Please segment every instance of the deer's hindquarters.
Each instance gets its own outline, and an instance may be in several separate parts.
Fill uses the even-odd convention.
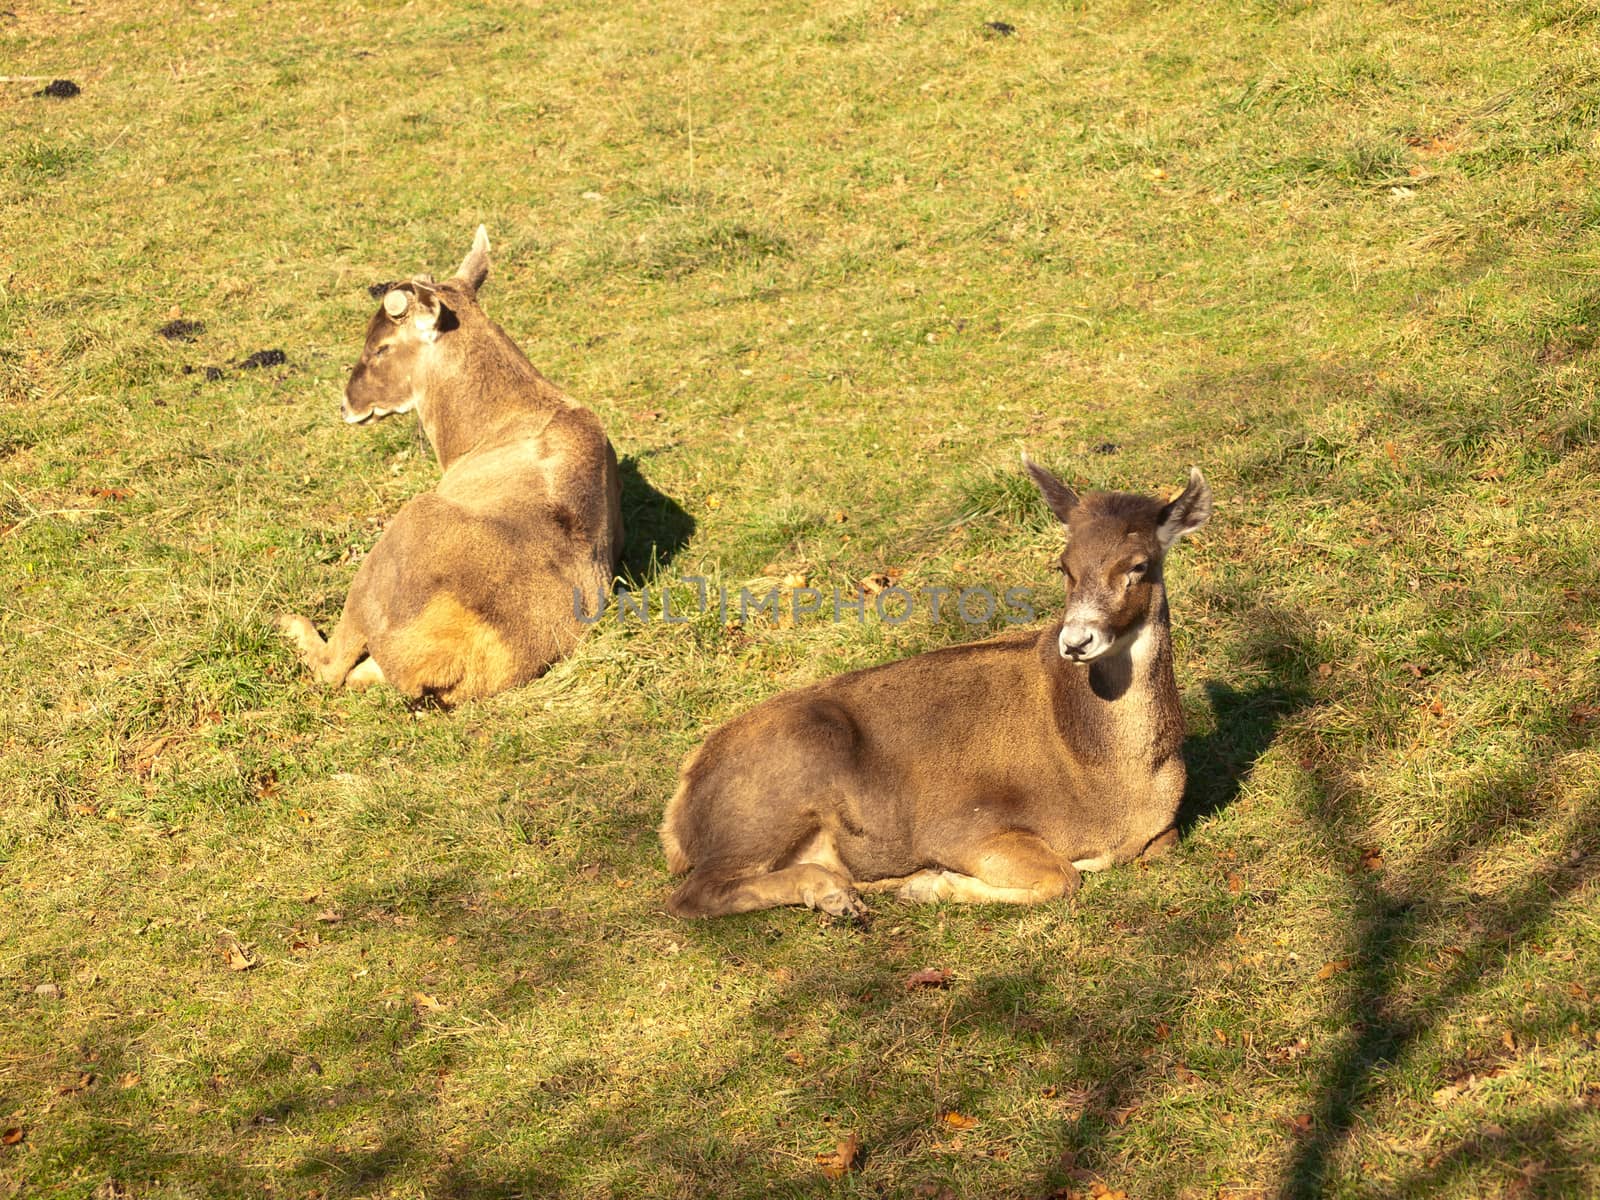
[[[431,693],[447,704],[493,694],[519,682],[519,664],[513,648],[501,632],[447,591],[435,595],[415,618],[386,635],[373,651],[386,676],[399,690],[413,697]]]
[[[788,904],[803,905],[839,915],[862,913],[851,872],[839,855],[838,840],[857,824],[843,798],[853,778],[856,731],[846,711],[830,701],[802,701],[763,705],[714,733],[685,763],[660,831],[671,870],[689,875],[669,901],[670,911],[683,916],[714,916]]]

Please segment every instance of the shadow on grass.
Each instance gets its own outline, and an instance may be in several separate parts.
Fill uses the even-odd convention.
[[[1430,834],[1411,871],[1390,880],[1383,871],[1352,873],[1348,905],[1353,926],[1346,1039],[1324,1072],[1310,1129],[1295,1147],[1281,1189],[1289,1197],[1323,1196],[1341,1171],[1340,1153],[1373,1101],[1384,1098],[1386,1069],[1423,1049],[1433,1032],[1471,997],[1503,978],[1558,904],[1600,877],[1600,798],[1589,798],[1561,816],[1556,848],[1490,897],[1468,892],[1464,903],[1442,894],[1441,877],[1455,867],[1492,858],[1501,837],[1553,826],[1539,810],[1547,802],[1544,772],[1524,766],[1485,778]],[[1590,1157],[1574,1155],[1565,1137],[1579,1110],[1575,1104],[1437,1146],[1422,1168],[1397,1184],[1384,1184],[1383,1195],[1434,1196],[1469,1186],[1464,1177],[1473,1170],[1499,1170],[1501,1187],[1519,1178],[1518,1195],[1573,1195]],[[1335,860],[1355,865],[1372,844],[1359,817],[1359,790],[1336,770],[1323,771],[1311,816]],[[1485,1035],[1486,1045],[1505,1037],[1505,1053],[1492,1049],[1497,1068],[1510,1064],[1532,1045],[1560,1041],[1562,1019],[1545,1013],[1505,1013]],[[1423,972],[1407,965],[1418,946],[1446,938],[1451,944],[1445,963]],[[1509,1169],[1512,1162],[1538,1165],[1531,1173]]]
[[[394,924],[415,925],[502,976],[473,1006],[509,1024],[539,1013],[555,987],[590,1005],[615,995],[617,964],[596,943],[617,937],[631,964],[662,926],[746,986],[730,988],[726,1012],[709,1011],[678,1071],[642,1071],[581,1046],[481,1096],[482,1131],[441,1128],[450,1074],[483,1070],[482,1055],[445,1020],[414,1012],[407,997],[380,1013],[370,998],[231,1064],[237,1078],[269,1079],[264,1095],[227,1113],[240,1158],[290,1128],[323,1125],[289,1171],[331,1199],[413,1187],[450,1200],[497,1200],[536,1195],[802,1195],[825,1194],[1050,1196],[1093,1175],[1127,1177],[1125,1139],[1169,1105],[1215,1104],[1206,1082],[1247,1066],[1248,1052],[1193,1036],[1252,897],[1190,890],[1183,911],[1169,907],[1171,890],[1134,881],[1114,894],[1090,887],[1076,909],[920,908],[883,901],[872,925],[821,927],[809,913],[777,912],[689,926],[664,921],[646,898],[611,930],[585,927],[551,910],[518,911],[496,902],[478,869],[451,862],[378,883],[355,883],[330,900],[345,916],[323,938],[365,939]],[[1596,803],[1573,807],[1551,862],[1470,909],[1483,932],[1461,940],[1462,955],[1419,994],[1404,953],[1465,909],[1439,902],[1434,873],[1493,847],[1517,823],[1553,832],[1543,769],[1528,766],[1485,779],[1464,805],[1444,813],[1409,878],[1353,873],[1348,898],[1329,917],[1354,924],[1342,1034],[1331,1034],[1309,1133],[1277,1143],[1285,1195],[1320,1195],[1390,1064],[1476,989],[1492,984],[1556,902],[1593,877],[1589,861],[1568,854],[1595,851]],[[1186,826],[1226,809],[1286,724],[1309,703],[1305,653],[1292,628],[1263,615],[1233,684],[1207,684],[1212,721],[1185,744],[1191,779]],[[1582,1169],[1573,1108],[1542,1108],[1446,1144],[1381,1194],[1418,1197],[1471,1190],[1475,1174],[1537,1159],[1528,1195],[1570,1194]],[[1304,817],[1337,862],[1356,863],[1370,843],[1352,783],[1330,764]],[[812,1155],[833,1132],[859,1131],[868,1157],[860,1174],[837,1184],[822,1178]],[[1076,925],[1093,955],[982,950],[1039,935],[1041,917]],[[942,951],[971,964],[946,990],[908,990],[902,979]],[[1162,1195],[1186,1181],[1176,1163],[1144,1161],[1136,1194]],[[998,1167],[973,1147],[1005,1149],[1013,1121],[1032,1128],[1030,1157]],[[980,1119],[963,1150],[941,1116],[952,1110]],[[237,1167],[216,1190],[245,1195],[261,1176]],[[1029,1117],[1011,1110],[1049,1089],[1053,1107]],[[308,1056],[336,1064],[327,1081],[305,1079]],[[770,1109],[738,1111],[749,1096],[782,1096]],[[1156,873],[1205,870],[1181,859],[1150,868]],[[504,1141],[521,1137],[538,1155],[507,1152]],[[661,982],[672,985],[672,960],[661,959]]]
[[[1530,1116],[1483,1129],[1432,1156],[1426,1165],[1384,1188],[1385,1195],[1400,1200],[1430,1200],[1434,1197],[1472,1193],[1468,1172],[1485,1164],[1519,1164],[1506,1181],[1505,1195],[1566,1197],[1583,1194],[1585,1176],[1592,1182],[1594,1164],[1592,1132],[1586,1138],[1578,1129],[1587,1115],[1573,1104],[1544,1107]]]
[[[1240,690],[1224,683],[1210,680],[1204,686],[1214,714],[1215,727],[1207,733],[1188,736],[1183,747],[1188,780],[1179,816],[1180,835],[1186,836],[1202,821],[1228,807],[1237,797],[1242,783],[1263,753],[1273,744],[1279,725],[1305,705],[1310,697],[1301,687],[1275,683]]]
[[[629,578],[641,580],[669,565],[688,542],[696,527],[695,519],[674,500],[652,486],[641,474],[636,457],[628,456],[620,461],[619,468],[622,492],[621,506],[625,538],[622,569]]]
[[[1238,796],[1241,784],[1274,741],[1282,724],[1309,704],[1307,649],[1287,616],[1273,609],[1252,606],[1251,621],[1255,631],[1238,658],[1252,668],[1251,684],[1237,687],[1214,679],[1203,684],[1213,713],[1209,730],[1188,736],[1183,746],[1188,782],[1179,815],[1179,835],[1186,836],[1201,822],[1230,805]]]

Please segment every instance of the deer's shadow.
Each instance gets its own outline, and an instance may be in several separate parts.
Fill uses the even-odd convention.
[[[620,461],[621,500],[624,534],[624,548],[621,569],[627,578],[643,579],[667,566],[686,545],[696,528],[696,521],[682,506],[648,482],[640,472],[637,459],[629,455]]]
[[[1187,836],[1200,822],[1231,805],[1238,796],[1242,783],[1261,756],[1272,746],[1281,724],[1311,702],[1302,648],[1292,639],[1255,647],[1257,660],[1265,659],[1266,678],[1244,689],[1214,679],[1203,684],[1213,713],[1210,729],[1187,736],[1184,745],[1187,785],[1178,820],[1180,835]]]

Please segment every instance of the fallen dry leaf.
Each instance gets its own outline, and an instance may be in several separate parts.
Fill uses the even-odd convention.
[[[934,968],[926,968],[912,973],[905,977],[902,985],[908,990],[913,990],[921,988],[941,988],[947,986],[951,981],[952,977],[950,972],[942,969]]]
[[[251,954],[237,942],[230,942],[226,951],[226,961],[230,970],[240,972],[251,970],[260,965],[260,960]]]
[[[141,779],[148,778],[157,772],[158,761],[165,751],[179,742],[178,736],[174,734],[164,734],[156,737],[143,744],[133,756],[131,766],[134,774]]]
[[[439,1000],[419,991],[413,994],[412,999],[413,1005],[420,1011],[440,1011],[445,1007]]]
[[[1420,155],[1435,156],[1452,152],[1458,147],[1447,132],[1431,135],[1411,134],[1405,138],[1406,143]]]
[[[790,1050],[785,1052],[782,1057],[787,1061],[796,1066],[805,1066],[805,1058],[802,1052],[798,1050]]]
[[[1477,1070],[1459,1072],[1432,1094],[1433,1104],[1444,1107],[1460,1096],[1466,1094],[1481,1084],[1499,1077],[1506,1073],[1507,1067],[1503,1064],[1488,1064],[1479,1062]]]
[[[1375,848],[1370,848],[1362,852],[1360,859],[1360,865],[1363,870],[1373,872],[1381,870],[1384,865],[1384,860],[1380,851]]]
[[[978,1119],[953,1110],[941,1113],[940,1120],[948,1127],[961,1130],[973,1128],[979,1124]]]
[[[1242,877],[1236,873],[1229,873],[1227,877],[1227,888],[1230,893],[1236,895],[1242,891],[1243,883]]]
[[[863,594],[867,596],[876,596],[897,584],[903,573],[898,568],[885,571],[876,572],[861,579],[858,586]]]
[[[317,913],[315,920],[319,922],[333,924],[341,922],[344,918],[343,912],[332,909],[326,909]]]
[[[1155,1027],[1155,1036],[1158,1041],[1166,1041],[1170,1035],[1170,1026],[1164,1021],[1158,1020]]]
[[[1072,1119],[1078,1119],[1095,1101],[1097,1093],[1093,1088],[1085,1086],[1069,1086],[1060,1091],[1059,1102],[1066,1115]]]
[[[1309,1043],[1303,1038],[1297,1038],[1274,1049],[1268,1053],[1269,1060],[1276,1062],[1288,1062],[1302,1057],[1310,1051]]]
[[[119,1087],[123,1089],[131,1088],[138,1085],[141,1081],[141,1077],[138,1073],[131,1072],[123,1074],[119,1079],[118,1082]]]
[[[1316,977],[1319,981],[1329,979],[1347,969],[1350,965],[1347,959],[1328,961],[1316,972]]]
[[[21,1142],[25,1136],[24,1129],[20,1127],[12,1127],[4,1130],[0,1135],[0,1145],[12,1146]]]
[[[857,1135],[852,1132],[836,1144],[836,1149],[832,1152],[817,1153],[815,1160],[824,1175],[831,1179],[841,1179],[853,1168],[860,1153],[860,1144]]]
[[[1313,1122],[1311,1115],[1302,1113],[1288,1119],[1287,1123],[1292,1133],[1297,1136],[1305,1136],[1311,1132]]]

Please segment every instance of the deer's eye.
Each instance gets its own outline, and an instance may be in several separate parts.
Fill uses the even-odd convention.
[[[388,353],[390,348],[389,344],[386,343],[379,346],[374,352],[372,357],[375,361]]]
[[[1133,564],[1128,568],[1128,576],[1132,579],[1136,579],[1142,577],[1146,572],[1148,568],[1148,562],[1141,561]]]

